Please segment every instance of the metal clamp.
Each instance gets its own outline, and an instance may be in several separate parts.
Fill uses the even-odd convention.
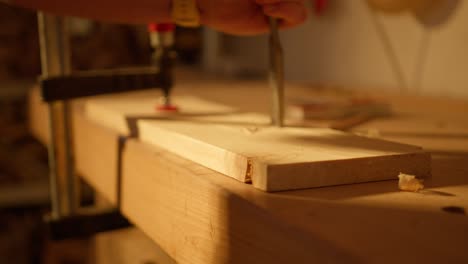
[[[77,199],[72,150],[70,112],[69,100],[81,97],[157,88],[162,88],[166,96],[172,86],[172,56],[163,56],[163,60],[157,62],[156,67],[82,72],[71,74],[70,66],[69,41],[67,32],[66,19],[39,13],[38,18],[41,55],[42,73],[40,83],[43,100],[48,103],[49,111],[50,134],[49,153],[51,204],[51,214],[45,218],[52,239],[61,239],[86,236],[101,232],[129,226],[129,221],[122,216],[117,208],[103,209],[95,209],[79,208]]]

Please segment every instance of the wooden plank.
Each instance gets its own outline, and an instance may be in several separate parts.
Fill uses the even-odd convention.
[[[81,111],[75,111],[73,118],[73,128],[75,152],[75,166],[78,173],[91,185],[95,188],[97,192],[113,204],[117,204],[118,198],[118,186],[119,160],[119,133],[94,122],[86,118]]]
[[[400,172],[425,177],[430,176],[430,156],[417,147],[361,137],[321,128],[301,128],[297,127],[275,128],[269,126],[269,116],[249,113],[234,113],[232,108],[192,97],[175,97],[175,101],[182,108],[179,113],[170,115],[171,121],[163,120],[168,118],[168,114],[155,111],[157,97],[146,97],[92,99],[86,103],[86,114],[95,121],[113,128],[124,134],[138,135],[141,140],[169,150],[181,156],[243,182],[253,182],[254,186],[265,191],[278,191],[382,180],[395,179]]]
[[[390,140],[405,143],[417,144],[424,147],[428,151],[436,153],[444,152],[459,153],[466,152],[465,148],[468,144],[468,115],[460,113],[434,114],[430,113],[414,113],[410,114],[400,114],[388,119],[376,119],[354,128],[353,131],[359,133],[367,133],[367,131],[375,131],[381,137]],[[440,109],[448,108],[446,106]]]
[[[183,157],[244,182],[252,181],[254,186],[265,191],[278,191],[382,180],[393,179],[401,172],[426,177],[430,175],[430,155],[418,147],[357,136],[325,128],[272,127],[265,124],[265,119],[256,114],[232,114],[211,118],[194,118],[185,121],[163,120],[139,120],[140,140],[164,148]],[[219,119],[223,124],[217,123],[212,119]],[[232,119],[238,122],[229,124]],[[262,122],[264,125],[254,125]]]
[[[102,125],[115,129],[120,133],[124,135],[130,135],[135,132],[135,122],[140,119],[160,117],[175,114],[170,112],[157,111],[155,106],[160,105],[160,93],[144,93],[142,94],[135,94],[128,96],[113,96],[92,98],[86,101],[85,108],[85,113],[93,120]],[[225,113],[234,111],[234,108],[200,99],[192,96],[182,96],[173,98],[173,103],[179,107],[177,115],[199,115]]]

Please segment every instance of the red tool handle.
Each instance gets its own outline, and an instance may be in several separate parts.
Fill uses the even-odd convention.
[[[171,32],[175,31],[175,24],[171,23],[152,23],[148,24],[148,30],[150,33],[153,32],[158,32],[162,33],[167,32]]]

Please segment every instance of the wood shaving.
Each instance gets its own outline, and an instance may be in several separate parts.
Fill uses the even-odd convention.
[[[361,136],[371,138],[380,138],[381,136],[381,134],[379,130],[374,128],[372,128],[365,131],[356,132],[355,134],[359,136]]]
[[[402,173],[400,173],[398,177],[399,181],[398,185],[400,190],[404,191],[413,192],[417,192],[423,189],[424,189],[423,180],[421,180],[417,179],[414,175],[410,175]]]

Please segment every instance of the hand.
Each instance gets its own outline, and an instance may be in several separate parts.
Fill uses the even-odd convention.
[[[304,0],[197,0],[201,15],[201,23],[217,30],[227,33],[237,35],[251,35],[264,33],[269,31],[269,25],[267,16],[269,16],[280,19],[280,28],[287,28],[302,24],[307,18],[307,10],[305,6]]]

